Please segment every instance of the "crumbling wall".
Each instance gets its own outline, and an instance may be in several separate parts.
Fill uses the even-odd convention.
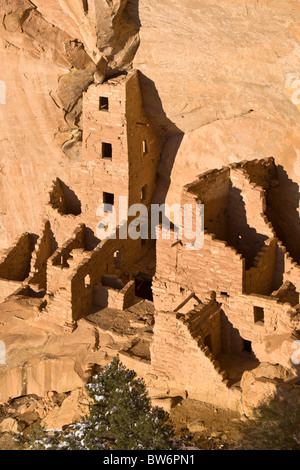
[[[273,290],[274,283],[273,282],[276,262],[277,250],[277,243],[276,239],[271,239],[266,242],[266,244],[258,254],[254,261],[254,266],[245,272],[245,292],[248,294],[253,293],[266,295],[270,295]]]
[[[102,308],[108,307],[114,309],[123,310],[130,306],[133,301],[135,297],[135,281],[130,281],[121,289],[117,289],[105,286],[95,285],[93,292],[93,305],[96,305]]]
[[[200,306],[185,316],[185,322],[188,326],[190,333],[194,338],[201,337],[204,344],[209,347],[211,353],[216,357],[222,352],[221,331],[221,314],[220,305],[213,300],[206,304]]]
[[[52,231],[51,226],[49,221],[46,221],[43,231],[39,237],[32,255],[30,273],[31,280],[30,281],[31,284],[36,284],[41,289],[46,289],[47,279],[47,261],[51,256],[54,252],[57,247],[57,244]]]
[[[296,262],[300,263],[300,247],[299,243],[300,229],[299,204],[299,185],[290,179],[286,171],[281,165],[276,165],[276,179],[266,192],[266,202],[267,200],[266,214],[274,227],[277,236],[282,242],[290,254]]]
[[[272,227],[267,220],[265,216],[266,205],[265,194],[263,188],[252,182],[245,171],[238,167],[238,164],[230,166],[230,177],[232,184],[231,193],[235,187],[235,189],[239,190],[242,198],[245,212],[246,224],[255,229],[258,234],[265,235],[270,238],[274,236],[274,232]],[[237,208],[233,200],[231,206],[231,201],[229,198],[229,204],[230,216],[229,223],[239,217],[235,212]],[[238,222],[244,223],[243,219]]]
[[[68,240],[62,247],[58,248],[52,256],[47,260],[47,300],[48,304],[46,309],[40,314],[48,319],[48,320],[63,326],[71,326],[73,323],[73,318],[72,314],[73,310],[72,293],[72,289],[71,285],[74,274],[73,270],[68,263],[72,258],[72,250],[81,249],[84,251],[85,243],[85,227],[83,223],[75,231],[71,239]]]
[[[184,187],[184,191],[182,195],[182,205],[191,203],[188,196],[188,193],[197,196],[197,202],[203,204],[204,204],[204,225],[206,230],[214,235],[221,240],[227,240],[227,225],[228,207],[229,181],[230,172],[229,168],[223,168],[220,170],[214,170],[201,174],[196,181]]]
[[[146,251],[140,240],[125,239],[119,239],[117,233],[117,239],[107,239],[102,242],[92,251],[86,251],[86,229],[85,225],[79,225],[72,238],[54,253],[47,263],[47,277],[48,305],[43,315],[58,324],[70,326],[89,311],[93,305],[93,292],[95,285],[102,285],[102,277],[107,274],[121,276],[128,281],[132,275],[131,268],[141,257]],[[123,307],[129,302],[133,294],[133,284],[130,283],[121,295]],[[115,252],[121,253],[118,268],[115,263]]]
[[[262,248],[267,238],[273,236],[268,226],[263,219],[264,194],[262,188],[257,188],[245,178],[245,174],[239,169],[231,169],[231,187],[229,192],[228,211],[228,243],[241,253],[246,262],[246,269],[251,267],[257,254]]]
[[[233,325],[228,319],[223,309],[223,305],[222,304],[221,319],[221,337],[222,351],[223,353],[236,355],[241,353],[243,350],[243,340],[238,329],[233,326]],[[219,296],[221,297],[217,300],[226,302],[227,296]]]
[[[243,339],[251,342],[252,349],[255,355],[260,362],[273,362],[267,349],[272,336],[279,347],[282,342],[284,337],[292,334],[293,328],[291,318],[291,314],[297,311],[288,303],[281,303],[275,298],[263,295],[250,294],[250,295],[241,294],[233,297],[230,296],[223,300],[222,307],[230,323],[238,330],[239,334]],[[255,310],[258,306],[261,310],[263,317],[262,321],[255,321]],[[241,347],[240,352],[243,346],[241,342]]]
[[[79,200],[74,192],[62,181],[58,178],[56,178],[52,185],[49,196],[49,203],[52,208],[58,211],[59,215],[71,215],[78,216],[81,212],[81,205]]]
[[[5,250],[1,260],[0,261],[0,278],[9,280],[20,281],[24,281],[28,276],[30,271],[30,267],[31,255],[34,248],[35,236],[29,233],[24,233],[12,248]]]
[[[274,295],[278,301],[283,303],[287,302],[294,307],[298,305],[299,304],[299,300],[300,294],[296,290],[295,286],[287,280],[286,282],[282,284],[280,288],[276,291],[272,293],[272,298]]]
[[[75,249],[85,248],[85,225],[81,224],[74,232],[74,233],[70,239],[66,241],[62,247],[58,248],[48,262],[49,267],[51,270],[51,266],[63,266],[67,267],[67,262],[70,258],[71,252]],[[49,273],[49,268],[48,271]]]
[[[275,161],[273,157],[270,157],[259,160],[258,159],[242,161],[238,164],[242,169],[246,171],[247,176],[252,183],[259,186],[265,190],[269,189],[272,185],[276,184],[276,178],[277,180],[276,171],[276,166]]]
[[[183,299],[180,290],[185,290],[189,292],[194,292],[198,298],[203,299],[209,298],[211,291],[215,291],[219,294],[223,292],[233,295],[237,294],[243,291],[244,285],[244,261],[241,256],[232,248],[227,245],[225,241],[216,240],[214,236],[209,234],[205,234],[204,239],[204,247],[198,250],[187,250],[185,246],[180,243],[174,244],[174,240],[164,240],[160,237],[157,241],[157,265],[156,274],[153,283],[154,304],[156,309],[170,311],[175,309]]]
[[[295,285],[297,291],[300,292],[300,267],[292,258],[283,246],[282,250],[284,254],[284,264],[285,268],[283,276],[283,281],[289,281]]]
[[[66,214],[66,204],[62,187],[60,183],[60,180],[57,178],[53,183],[49,196],[49,204],[61,214],[61,215]]]

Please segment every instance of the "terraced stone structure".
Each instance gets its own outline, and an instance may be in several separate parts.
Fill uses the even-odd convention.
[[[132,71],[100,84],[92,84],[83,95],[83,127],[81,175],[72,189],[57,177],[49,189],[47,212],[40,235],[24,234],[0,261],[0,293],[5,318],[3,330],[7,336],[12,324],[16,335],[11,340],[7,363],[0,370],[1,400],[5,401],[26,391],[40,395],[53,390],[70,391],[87,381],[93,371],[107,363],[118,352],[123,362],[144,377],[153,398],[171,399],[188,397],[246,413],[264,396],[282,391],[299,390],[299,366],[291,361],[294,342],[300,338],[300,257],[298,240],[300,233],[299,215],[295,216],[297,195],[294,184],[273,157],[237,163],[201,174],[181,190],[181,205],[204,203],[204,247],[198,250],[186,250],[187,239],[140,240],[124,239],[117,238],[96,239],[97,207],[102,203],[113,205],[119,215],[118,196],[127,196],[129,205],[143,202],[148,209],[155,194],[162,144],[161,137],[145,116],[139,84],[139,72]],[[21,346],[14,343],[20,332],[33,327],[38,339],[47,331],[52,340],[36,340],[32,355],[41,359],[32,365],[26,348],[26,364],[13,353]],[[13,300],[22,309],[31,304],[31,314],[21,316],[22,326],[5,311]],[[62,381],[60,375],[65,366],[71,378]],[[12,370],[19,371],[12,386]],[[50,341],[61,345],[56,351]]]

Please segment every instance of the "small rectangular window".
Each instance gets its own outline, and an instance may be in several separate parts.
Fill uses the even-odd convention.
[[[99,102],[99,110],[104,111],[108,111],[109,109],[109,101],[107,97],[100,97]]]
[[[112,159],[112,144],[103,142],[102,145],[102,158],[105,159]]]
[[[254,306],[253,308],[254,314],[254,321],[255,323],[259,322],[264,323],[264,309],[261,307]]]
[[[103,192],[103,198],[104,210],[107,212],[112,212],[112,207],[114,204],[114,194],[106,192]]]
[[[229,294],[227,292],[223,291],[222,292],[221,290],[220,295],[225,297],[229,297]]]

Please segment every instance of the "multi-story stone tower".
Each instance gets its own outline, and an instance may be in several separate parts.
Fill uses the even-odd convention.
[[[110,204],[114,206],[117,214],[117,221],[119,216],[119,196],[127,196],[129,206],[140,202],[149,208],[156,181],[156,174],[161,152],[161,140],[145,116],[139,82],[139,73],[135,70],[126,75],[122,75],[99,85],[92,85],[84,95],[83,114],[83,165],[88,175],[87,180],[87,187],[82,202],[82,208],[86,215],[86,219],[93,229],[97,224],[96,211],[99,204]]]

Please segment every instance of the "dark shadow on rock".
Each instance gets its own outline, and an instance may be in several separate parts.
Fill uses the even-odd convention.
[[[130,19],[135,25],[138,32],[140,29],[141,25],[139,13],[139,0],[128,0],[124,12]]]
[[[165,200],[170,184],[170,180],[174,162],[182,141],[184,134],[167,116],[163,108],[162,102],[155,84],[150,78],[146,77],[143,73],[139,72],[139,79],[142,96],[144,110],[150,122],[160,135],[164,142],[160,163],[157,176],[157,183],[153,198],[152,203],[162,204]]]
[[[185,134],[181,133],[170,136],[165,143],[161,154],[161,158],[158,170],[157,177],[157,182],[155,191],[152,200],[152,204],[162,204],[165,202],[166,198],[171,182],[171,175],[174,163],[182,141],[184,135]]]
[[[143,100],[143,104],[145,112],[147,116],[153,125],[158,128],[163,132],[166,137],[176,134],[182,134],[182,132],[167,116],[163,108],[161,100],[158,92],[154,82],[150,78],[146,77],[143,73],[139,72],[139,78],[141,91]]]
[[[100,241],[95,235],[92,229],[91,229],[87,227],[85,229],[85,248],[87,251],[91,251],[95,249],[98,245],[100,242]]]
[[[299,191],[299,185],[291,180],[283,166],[279,165],[276,168],[276,176],[278,184],[268,189],[266,195],[267,208],[266,213],[268,219],[272,224],[275,230],[277,236],[282,242],[287,249],[287,250],[296,262],[300,263],[300,246],[299,242],[300,236],[300,218],[298,209],[300,196]]]
[[[231,246],[235,248],[243,257],[245,259],[246,269],[252,267],[256,256],[262,249],[268,237],[265,235],[258,233],[255,228],[248,226],[247,215],[245,205],[240,189],[234,187],[230,181],[230,199],[229,210],[227,224],[227,240],[224,240]]]
[[[60,180],[60,184],[63,191],[64,197],[65,198],[66,212],[67,214],[78,215],[81,213],[81,204],[77,196],[73,190],[67,186],[64,182]]]

